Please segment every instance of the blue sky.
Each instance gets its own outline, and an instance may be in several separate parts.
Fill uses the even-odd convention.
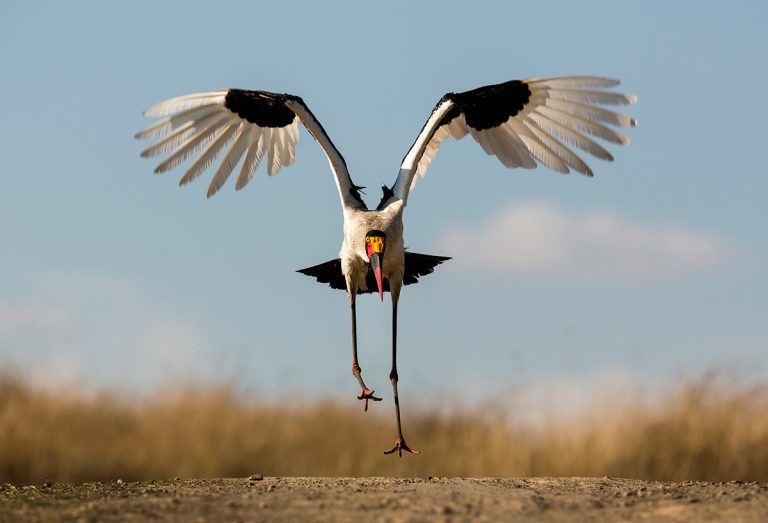
[[[356,183],[367,186],[369,204],[378,202],[380,185],[393,183],[399,163],[441,94],[517,78],[581,74],[616,77],[640,102],[626,111],[640,121],[627,148],[613,148],[614,164],[591,159],[595,179],[547,171],[509,171],[469,139],[445,142],[426,179],[418,184],[406,210],[406,242],[414,251],[453,256],[453,260],[402,294],[400,312],[400,394],[415,401],[475,401],[521,391],[565,390],[568,397],[603,384],[651,389],[716,368],[754,379],[768,378],[767,194],[763,156],[768,147],[765,56],[768,48],[764,2],[646,2],[628,7],[612,2],[489,2],[485,3],[389,2],[385,8],[356,3],[270,3],[134,2],[120,6],[102,2],[6,2],[0,17],[0,148],[3,158],[0,227],[0,366],[24,372],[41,382],[148,390],[179,382],[228,380],[271,397],[300,394],[349,398],[357,392],[351,373],[347,298],[293,271],[336,257],[341,243],[341,216],[335,187],[320,148],[304,132],[298,147],[296,165],[269,179],[262,168],[247,189],[236,193],[231,183],[207,201],[205,181],[178,189],[179,171],[156,177],[132,135],[148,123],[140,112],[154,103],[178,95],[231,86],[296,93],[308,103],[346,159]],[[358,307],[362,367],[369,386],[388,393],[390,306],[366,297]]]

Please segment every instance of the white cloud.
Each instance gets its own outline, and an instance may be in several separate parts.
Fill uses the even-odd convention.
[[[722,268],[738,257],[735,249],[724,239],[714,234],[673,225],[654,226],[632,221],[613,212],[597,211],[582,213],[570,212],[544,202],[530,202],[501,211],[485,223],[474,226],[463,226],[444,232],[439,238],[439,249],[452,253],[457,267],[467,270],[508,271],[520,274],[583,280],[605,279],[634,280],[664,279],[692,273],[702,273]]]

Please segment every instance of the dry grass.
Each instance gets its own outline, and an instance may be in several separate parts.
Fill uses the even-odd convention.
[[[343,406],[330,402],[296,405],[245,400],[226,387],[193,391],[126,404],[113,395],[87,397],[38,391],[12,377],[0,376],[0,482],[33,483],[48,479],[63,481],[154,479],[174,477],[245,476],[254,473],[283,476],[298,475],[355,476],[368,475],[431,476],[610,476],[665,480],[768,480],[768,388],[761,386],[732,390],[713,379],[703,379],[671,392],[658,406],[632,400],[624,405],[603,406],[570,421],[551,420],[531,426],[518,426],[502,416],[462,412],[451,415],[408,411],[407,438],[425,453],[400,459],[381,453],[394,440],[389,408],[363,414],[357,403]]]

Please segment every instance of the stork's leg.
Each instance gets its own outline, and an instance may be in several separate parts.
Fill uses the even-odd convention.
[[[365,400],[365,405],[364,410],[367,411],[369,400],[377,401],[381,401],[381,398],[373,396],[374,391],[367,388],[361,376],[361,368],[359,365],[357,351],[356,313],[356,295],[350,294],[352,325],[352,350],[353,354],[352,369],[353,376],[356,378],[361,388],[361,395],[357,397],[360,400]]]
[[[402,431],[400,409],[397,385],[398,379],[396,360],[397,336],[397,299],[393,294],[392,340],[392,366],[390,374],[390,379],[393,389],[398,435],[393,448],[383,453],[388,454],[393,454],[396,450],[401,458],[404,451],[416,454],[420,453],[419,451],[408,447],[403,436]]]

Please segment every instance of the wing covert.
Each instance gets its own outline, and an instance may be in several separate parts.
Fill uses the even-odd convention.
[[[211,197],[223,186],[238,165],[240,166],[234,187],[239,191],[249,183],[263,158],[270,176],[277,174],[283,166],[291,166],[295,161],[295,148],[299,138],[298,122],[301,122],[323,149],[333,172],[343,207],[366,209],[358,188],[353,183],[344,160],[319,122],[301,98],[294,95],[236,89],[221,89],[216,91],[187,95],[171,99],[152,106],[143,113],[147,117],[163,117],[135,135],[136,139],[150,139],[154,142],[141,153],[141,157],[166,156],[155,169],[155,173],[163,173],[194,157],[179,183],[184,185],[196,179],[223,155],[209,185],[207,196]]]
[[[637,120],[607,109],[601,105],[630,105],[637,101],[636,97],[606,90],[619,84],[617,80],[599,77],[573,76],[558,78],[515,80],[459,93],[448,93],[440,99],[403,161],[393,189],[394,197],[406,201],[417,178],[425,176],[428,166],[436,156],[442,142],[450,136],[458,140],[470,133],[487,154],[496,156],[503,165],[512,168],[520,167],[530,169],[542,164],[558,172],[566,174],[573,170],[589,176],[594,175],[591,169],[570,146],[581,149],[602,160],[613,161],[613,156],[591,137],[626,146],[630,141],[625,135],[610,126],[634,127]]]

